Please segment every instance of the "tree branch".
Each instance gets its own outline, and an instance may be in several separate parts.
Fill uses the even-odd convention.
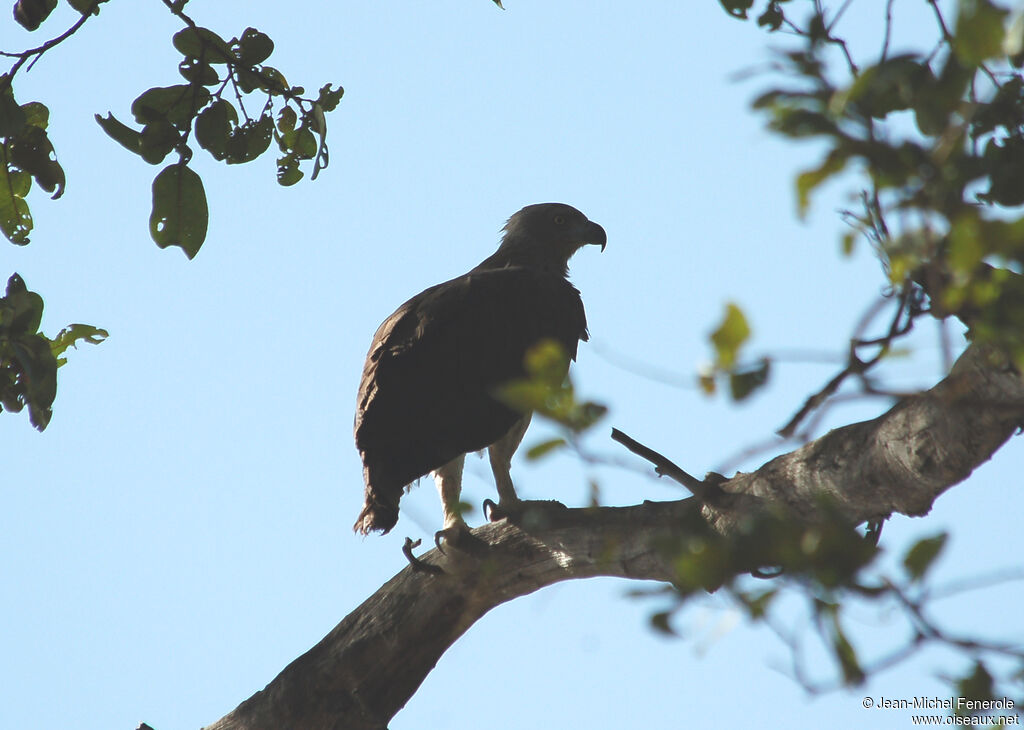
[[[947,378],[927,392],[905,399],[877,419],[840,428],[790,453],[777,457],[752,473],[740,473],[720,485],[725,497],[710,504],[693,499],[618,507],[565,509],[538,502],[515,526],[504,521],[479,527],[472,534],[488,545],[481,554],[429,551],[421,560],[442,568],[442,575],[406,567],[343,620],[326,638],[283,670],[276,679],[206,730],[275,730],[279,728],[379,730],[405,705],[444,652],[476,621],[497,605],[563,580],[601,576],[670,582],[673,578],[672,557],[662,547],[683,535],[696,510],[721,534],[733,534],[744,515],[767,504],[786,507],[800,519],[815,521],[821,493],[828,494],[850,520],[859,522],[897,512],[909,515],[925,515],[938,495],[964,479],[999,448],[1024,421],[1024,380],[993,350],[972,345]]]
[[[0,55],[17,59],[10,69],[0,77],[0,90],[10,86],[16,73],[31,57],[36,56],[29,68],[47,51],[65,41],[78,31],[95,12],[102,0],[96,0],[82,13],[80,18],[63,33],[37,47],[25,50],[19,53],[0,51]]]

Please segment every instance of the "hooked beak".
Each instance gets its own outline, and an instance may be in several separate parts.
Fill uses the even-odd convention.
[[[587,244],[600,245],[602,253],[604,251],[607,241],[607,236],[603,226],[588,220],[584,228],[582,238],[582,243]]]

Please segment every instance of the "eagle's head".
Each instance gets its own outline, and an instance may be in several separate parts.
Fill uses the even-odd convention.
[[[503,260],[504,265],[550,268],[566,272],[568,260],[578,249],[587,244],[600,245],[603,252],[607,239],[606,233],[602,226],[587,219],[585,215],[572,206],[560,203],[541,203],[524,207],[509,218],[503,229],[504,233],[501,245],[497,253]]]

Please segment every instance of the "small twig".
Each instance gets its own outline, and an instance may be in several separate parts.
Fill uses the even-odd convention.
[[[195,29],[198,27],[195,21],[183,11],[184,3],[173,2],[170,0],[163,0],[163,2],[170,12],[181,19],[190,28]]]
[[[414,571],[425,572],[433,574],[443,574],[444,570],[440,566],[428,563],[418,558],[413,554],[412,550],[421,544],[421,538],[414,541],[410,538],[406,536],[402,551],[409,562]]]
[[[817,409],[829,398],[835,394],[848,377],[855,376],[864,378],[864,374],[873,367],[886,355],[893,340],[908,333],[913,326],[915,311],[913,307],[913,288],[909,283],[903,287],[896,311],[884,336],[872,339],[863,339],[859,335],[866,327],[877,311],[877,307],[873,307],[869,316],[864,318],[857,329],[857,334],[850,344],[846,367],[835,376],[821,389],[807,398],[804,404],[797,412],[777,433],[784,438],[792,437],[800,425],[810,413]],[[878,351],[873,357],[865,360],[860,358],[857,353],[858,348],[870,346],[880,347]],[[865,381],[865,392],[870,392],[869,384]]]
[[[705,502],[718,496],[720,492],[719,485],[726,479],[718,474],[711,475],[705,480],[700,480],[690,474],[663,455],[636,441],[618,429],[613,427],[610,438],[624,446],[632,452],[654,464],[656,473],[662,476],[667,476],[689,489],[698,500]]]
[[[683,375],[678,372],[664,368],[615,350],[599,340],[591,340],[590,349],[607,362],[613,366],[651,381],[665,384],[669,386],[696,390],[698,386],[696,377],[692,375]]]
[[[68,39],[72,35],[79,30],[93,13],[100,3],[100,0],[95,0],[74,24],[62,34],[48,41],[37,47],[17,53],[5,52],[0,52],[1,55],[18,59],[7,73],[0,76],[0,90],[11,85],[14,77],[18,71],[31,57],[36,56],[29,68],[48,50]]]
[[[784,426],[778,430],[777,434],[784,438],[791,438],[802,421],[806,418],[808,414],[820,407],[826,400],[838,390],[847,377],[854,373],[855,366],[852,361],[839,373],[835,376],[822,388],[817,392],[808,397],[804,404]],[[856,360],[856,367],[863,367],[862,361]]]
[[[924,615],[924,609],[923,600],[914,600],[899,586],[892,581],[884,579],[884,583],[898,601],[906,610],[917,630],[924,638],[929,639],[970,652],[983,652],[1005,656],[1016,659],[1024,659],[1024,650],[1018,645],[1008,643],[992,642],[955,636],[942,630]]]
[[[925,0],[932,6],[935,17],[943,36],[943,40],[952,49],[955,38],[948,27],[936,0]],[[994,73],[982,62],[978,67],[994,84],[999,85]],[[972,83],[972,101],[975,101],[973,89]]]
[[[887,0],[886,7],[886,16],[884,38],[880,58],[880,62],[884,62],[887,60],[891,38],[892,22],[892,11],[894,0]]]
[[[962,579],[948,583],[939,587],[930,589],[927,595],[929,600],[934,601],[957,596],[971,591],[1003,585],[1008,583],[1024,581],[1024,569],[1015,568],[989,574]]]

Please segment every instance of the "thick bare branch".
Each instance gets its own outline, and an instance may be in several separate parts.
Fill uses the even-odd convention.
[[[923,394],[906,399],[877,419],[840,428],[747,474],[739,474],[721,485],[725,497],[703,506],[694,499],[619,507],[568,509],[542,502],[524,514],[519,526],[503,521],[473,530],[481,549],[469,551],[428,552],[422,559],[443,569],[443,575],[406,567],[341,622],[327,637],[290,665],[267,686],[207,730],[275,730],[282,727],[380,729],[403,707],[447,648],[478,619],[497,605],[563,580],[602,576],[671,582],[673,561],[662,549],[682,534],[689,517],[699,508],[712,526],[728,536],[746,511],[768,503],[788,507],[795,515],[814,521],[820,493],[828,493],[850,519],[857,522],[897,512],[909,515],[924,515],[938,495],[965,478],[1009,438],[1024,419],[1024,380],[999,357],[984,348],[970,347],[945,380]]]
[[[656,547],[659,539],[670,536],[693,500],[615,508],[568,509],[541,502],[524,516],[522,528],[503,521],[473,530],[473,535],[489,544],[482,559],[448,548],[448,557],[433,549],[422,559],[445,570],[441,576],[408,566],[348,615],[328,636],[286,668],[270,685],[206,730],[242,730],[294,728],[380,729],[408,701],[441,656],[473,623],[495,606],[562,580],[600,576],[666,581],[673,575],[668,561]]]

